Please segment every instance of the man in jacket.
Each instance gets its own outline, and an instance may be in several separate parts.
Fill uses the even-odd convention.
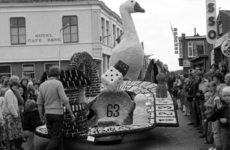
[[[51,140],[50,140],[48,145],[45,150],[64,150],[63,145],[62,135],[63,121],[64,121],[63,106],[65,106],[71,117],[73,122],[75,119],[75,117],[70,107],[69,100],[66,95],[64,91],[64,88],[62,84],[59,80],[57,80],[60,74],[60,70],[58,66],[54,66],[49,69],[49,76],[48,80],[41,84],[40,88],[39,89],[39,93],[37,101],[40,117],[40,118],[44,118],[43,109],[43,104],[44,106],[45,112],[45,116],[47,123],[48,132],[52,131],[51,134]]]

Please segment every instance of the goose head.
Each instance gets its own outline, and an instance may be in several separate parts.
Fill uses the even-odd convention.
[[[138,3],[134,0],[128,0],[120,6],[120,10],[123,9],[124,11],[124,9],[128,11],[130,13],[140,12],[145,13],[145,10],[142,8],[141,7],[139,4],[140,3]]]

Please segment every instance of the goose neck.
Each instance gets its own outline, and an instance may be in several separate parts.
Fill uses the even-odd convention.
[[[131,14],[129,12],[122,9],[120,11],[123,25],[123,29],[126,34],[127,32],[132,34],[136,34],[136,30],[135,27]]]

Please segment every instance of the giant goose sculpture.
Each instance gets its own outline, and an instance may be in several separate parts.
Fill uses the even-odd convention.
[[[144,52],[139,40],[135,27],[131,14],[131,13],[140,12],[144,13],[146,11],[145,10],[141,8],[139,4],[134,0],[128,0],[120,6],[120,12],[122,19],[123,27],[124,35],[123,33],[123,38],[120,44],[116,46],[114,50],[112,52],[110,62],[110,66],[113,66],[120,60],[129,66],[129,69],[127,73],[124,78],[136,81],[140,73],[142,66],[143,66]]]

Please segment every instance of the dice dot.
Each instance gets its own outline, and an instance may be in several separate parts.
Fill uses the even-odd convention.
[[[113,81],[113,79],[110,80]]]
[[[113,75],[110,76],[113,77]]]
[[[113,71],[111,68],[111,73]]]
[[[119,84],[119,82],[116,83]]]
[[[118,74],[115,75],[118,76]]]
[[[109,75],[104,75],[107,77]]]
[[[118,79],[121,80],[121,78]]]

